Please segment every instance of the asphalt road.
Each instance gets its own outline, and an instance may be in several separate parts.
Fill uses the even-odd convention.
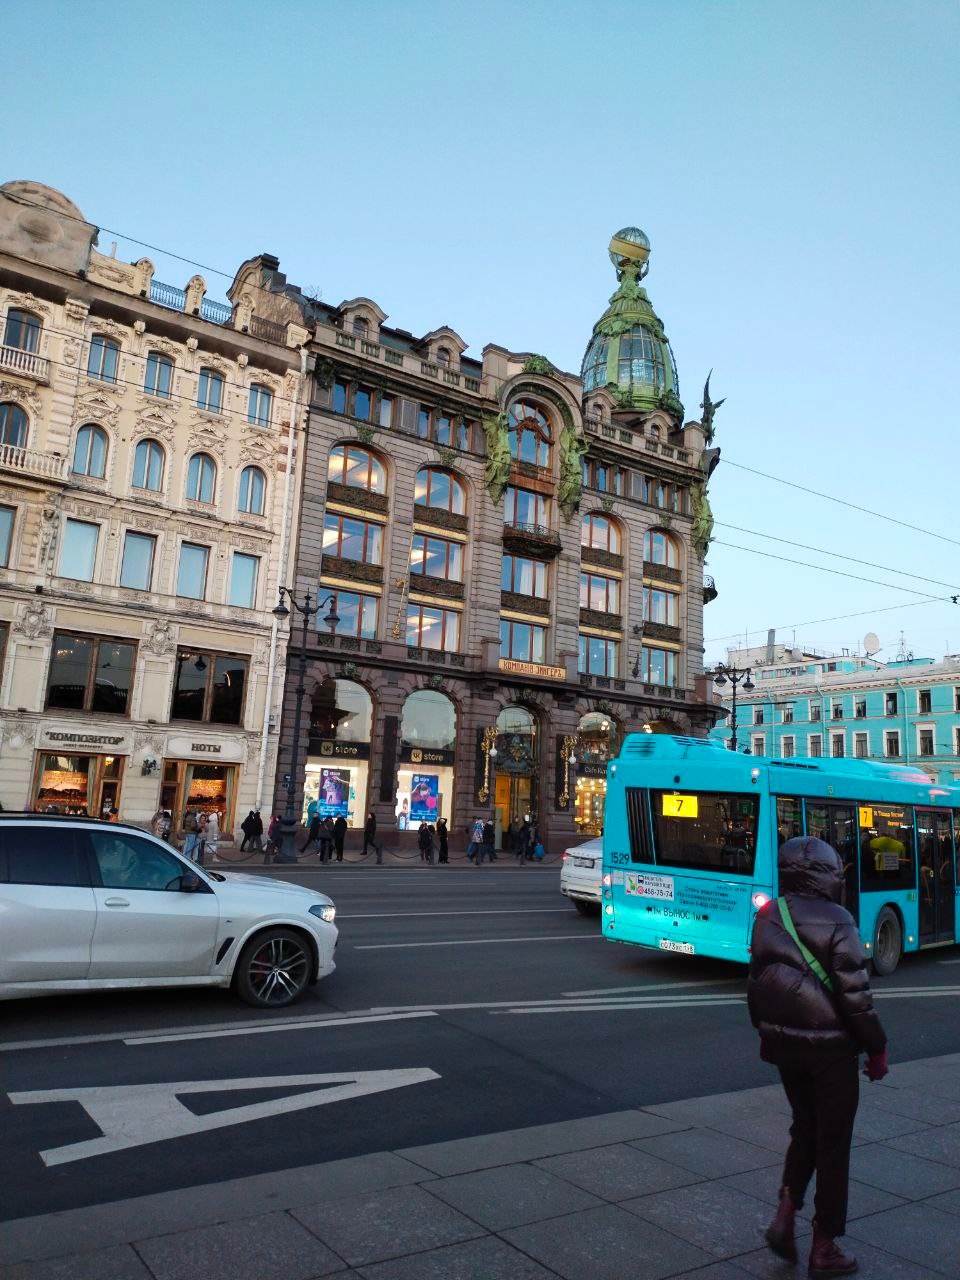
[[[240,1005],[229,993],[186,990],[11,1002],[0,1005],[0,1202],[5,1219],[333,1159],[770,1083],[772,1070],[760,1062],[743,1001],[745,972],[721,962],[665,955],[604,942],[595,920],[583,918],[560,897],[556,866],[296,868],[282,873],[332,894],[341,931],[337,971],[291,1010],[265,1014]],[[874,982],[894,1061],[960,1051],[960,949],[907,958],[893,977]],[[231,1118],[221,1114],[227,1108],[247,1108]]]

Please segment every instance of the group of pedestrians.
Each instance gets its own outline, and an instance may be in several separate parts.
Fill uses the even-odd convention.
[[[446,819],[441,817],[434,826],[424,821],[420,825],[418,833],[418,845],[421,861],[426,863],[433,864],[436,849],[438,863],[445,864],[449,862],[449,835]]]
[[[309,819],[306,838],[300,849],[301,854],[311,848],[321,862],[344,861],[344,845],[348,825],[345,817],[341,813],[334,819],[328,815],[321,818],[316,808]]]
[[[186,857],[202,866],[207,856],[216,857],[218,850],[221,833],[219,824],[220,816],[218,811],[214,810],[207,812],[196,809],[188,809],[184,816],[183,824],[184,842],[182,851]],[[172,825],[169,811],[161,810],[154,817],[152,825],[155,834],[169,841]]]

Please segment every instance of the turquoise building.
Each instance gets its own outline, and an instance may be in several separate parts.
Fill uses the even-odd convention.
[[[960,782],[960,655],[950,655],[941,660],[908,658],[886,663],[848,654],[828,656],[781,648],[775,656],[759,649],[729,656],[732,665],[751,668],[752,689],[744,692],[743,681],[737,692],[736,721],[738,750],[777,758],[848,757],[917,764],[937,782]],[[729,682],[722,690],[727,719],[716,726],[710,735],[730,741],[732,700]]]

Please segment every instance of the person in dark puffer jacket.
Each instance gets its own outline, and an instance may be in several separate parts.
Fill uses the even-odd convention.
[[[796,837],[784,843],[778,855],[779,891],[784,896],[798,937],[830,978],[832,992],[810,966],[786,928],[776,899],[759,910],[754,923],[748,989],[749,1016],[760,1034],[761,1058],[777,1067],[792,1111],[791,1140],[785,1159],[778,1211],[767,1232],[767,1241],[775,1253],[795,1262],[794,1216],[816,1171],[814,1235],[808,1274],[816,1278],[848,1275],[857,1270],[857,1260],[835,1244],[846,1228],[850,1147],[859,1097],[859,1054],[868,1054],[864,1074],[873,1082],[888,1074],[886,1036],[873,1004],[864,954],[855,920],[841,905],[842,860],[831,846],[813,837]]]

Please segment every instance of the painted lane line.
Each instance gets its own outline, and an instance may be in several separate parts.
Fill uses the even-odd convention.
[[[248,1024],[232,1029],[205,1030],[191,1033],[168,1033],[141,1035],[123,1038],[123,1043],[130,1046],[156,1044],[272,1033],[305,1029],[311,1030],[404,1020],[436,1016],[432,1011],[402,1012],[386,1015],[367,1015],[322,1019],[306,1019],[288,1022],[280,1025]]]
[[[743,978],[729,978],[698,981],[685,981],[612,988],[564,992],[563,995],[570,998],[583,997],[591,997],[641,994],[647,991],[670,990],[679,990],[685,988],[698,988],[737,984],[743,982]]]
[[[176,1137],[180,1137],[327,1104],[346,1099],[440,1079],[438,1073],[426,1068],[176,1082],[155,1084],[32,1091],[7,1094],[14,1106],[69,1101],[78,1101],[101,1131],[102,1137],[41,1151],[40,1156],[47,1167],[58,1165]],[[228,1091],[305,1086],[321,1086],[308,1092],[253,1104],[222,1109],[196,1116],[176,1096]]]
[[[481,945],[554,941],[574,942],[579,941],[605,941],[599,933],[595,935],[561,935],[530,937],[492,938],[465,940],[450,940],[423,942],[383,944],[354,944],[350,946],[351,950],[409,949],[451,946]]]
[[[337,920],[354,919],[382,919],[420,917],[500,915],[570,913],[566,907],[559,908],[499,909],[444,910],[438,911],[421,911],[378,913],[337,913]]]
[[[608,1012],[614,1010],[652,1010],[677,1008],[718,1007],[743,1006],[746,1002],[746,997],[703,997],[685,1001],[665,999],[654,1000],[643,1002],[620,1002],[613,1004],[598,1002],[569,1003],[553,1005],[542,1005],[535,1007],[516,1007],[496,1012],[516,1015],[525,1014]]]

